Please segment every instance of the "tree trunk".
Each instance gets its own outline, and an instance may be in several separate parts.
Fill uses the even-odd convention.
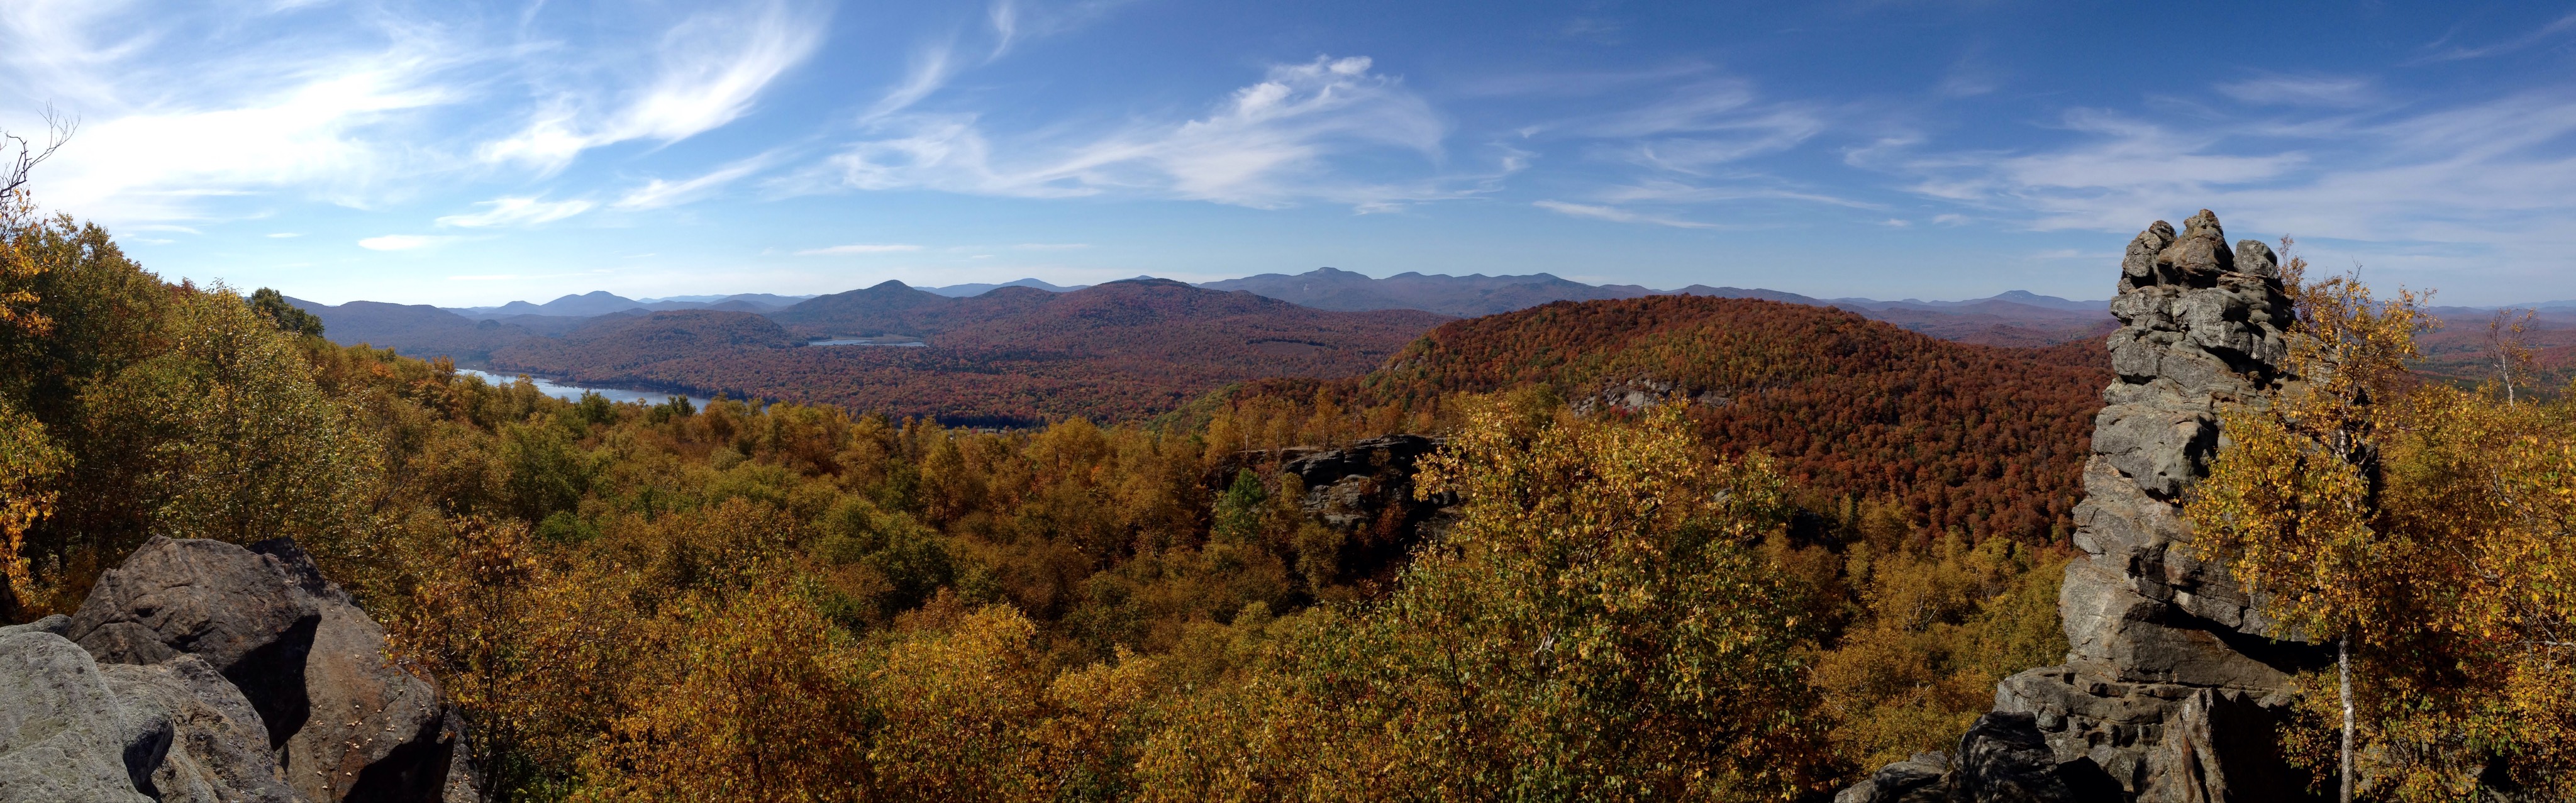
[[[2354,709],[2352,701],[2349,659],[2349,634],[2338,639],[2337,647],[2338,691],[2341,708],[2340,781],[2339,803],[2352,803],[2354,794],[2353,754],[2354,736]]]

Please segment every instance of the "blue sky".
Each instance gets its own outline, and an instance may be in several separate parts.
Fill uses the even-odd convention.
[[[1,124],[27,132],[47,103],[82,120],[78,136],[37,174],[40,203],[106,224],[152,270],[320,300],[484,304],[600,289],[631,295],[834,292],[892,279],[925,286],[1023,277],[1078,284],[1143,274],[1198,280],[1330,266],[1367,273],[1551,273],[1594,282],[1764,287],[1825,296],[1967,298],[2012,289],[2105,298],[2121,246],[2148,221],[2214,208],[2237,237],[2296,236],[2312,261],[2386,285],[2438,288],[2445,303],[2496,304],[2576,297],[2576,7],[2568,4],[2170,4],[2149,15],[2133,4],[2046,2],[1634,3],[1136,2],[436,2],[16,0],[0,7]]]

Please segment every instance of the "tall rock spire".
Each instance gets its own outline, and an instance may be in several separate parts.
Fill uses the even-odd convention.
[[[2069,772],[2099,769],[2139,801],[2294,800],[2305,793],[2296,773],[2279,762],[2275,730],[2290,701],[2291,675],[2326,656],[2275,626],[2221,565],[2203,561],[2188,548],[2193,536],[2181,509],[2182,495],[2208,473],[2209,460],[2222,441],[2218,414],[2225,403],[2261,404],[2281,380],[2293,310],[2272,250],[2254,239],[2229,248],[2216,216],[2203,209],[2176,232],[2158,220],[2129,244],[2111,311],[2125,325],[2107,339],[2117,380],[2105,389],[2083,478],[2087,498],[2076,509],[2075,545],[2086,554],[2067,567],[2060,597],[2061,617],[2071,648],[2064,665],[2028,670],[1998,684],[1996,711],[2028,713]]]
[[[2228,246],[2216,215],[2203,209],[2178,232],[2163,220],[2151,225],[2128,245],[2111,310],[2124,325],[2107,340],[2116,379],[2104,392],[2083,477],[2086,499],[2076,507],[2074,544],[2086,554],[2065,569],[2059,612],[2071,649],[2062,665],[2028,670],[1999,682],[1995,709],[1969,731],[1952,757],[1929,754],[1888,768],[1837,796],[1838,803],[1908,800],[1933,792],[1968,801],[2000,777],[2032,793],[2013,800],[2267,801],[2308,799],[2303,775],[2282,762],[2277,733],[2292,701],[2292,674],[2330,662],[2332,655],[2276,627],[2222,566],[2196,557],[2181,503],[2223,441],[2218,414],[2225,404],[2262,405],[2284,379],[2285,333],[2295,314],[2273,251],[2255,239]],[[1980,757],[2022,755],[2006,763]]]

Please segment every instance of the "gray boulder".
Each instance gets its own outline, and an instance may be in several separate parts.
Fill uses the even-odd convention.
[[[299,578],[277,560],[225,542],[195,539],[179,540],[156,536],[137,549],[122,565],[105,573],[73,617],[66,635],[104,663],[150,665],[193,654],[230,680],[258,712],[272,748],[280,746],[305,723],[309,710],[303,675],[307,656],[322,615],[313,594],[303,592]]]
[[[170,720],[175,734],[170,750],[150,777],[163,803],[305,803],[305,798],[291,789],[274,753],[267,749],[267,732],[257,713],[240,691],[205,661],[193,655],[183,655],[152,667],[111,663],[99,667],[109,686],[131,708],[154,711]]]
[[[1949,769],[1949,756],[1936,752],[1917,753],[1907,760],[1887,765],[1861,781],[1837,793],[1833,799],[1834,803],[1946,803],[1950,797],[1945,780]]]
[[[70,618],[61,614],[55,614],[29,623],[0,627],[0,639],[21,633],[40,632],[61,636],[68,631]]]
[[[2029,714],[1996,712],[1983,715],[1962,737],[1949,783],[1949,800],[1958,803],[2059,803],[2076,799],[2057,769],[2060,762]]]
[[[121,701],[86,650],[53,633],[29,628],[0,637],[0,803],[150,803],[158,794],[151,777],[172,742],[171,722],[149,710],[131,709]]]
[[[257,723],[264,732],[260,749],[270,752],[294,794],[313,802],[474,800],[460,722],[438,702],[433,686],[389,660],[385,633],[346,593],[323,578],[308,555],[284,538],[244,547],[220,542],[154,538],[101,580],[65,632],[103,663],[153,666],[191,655],[235,687],[253,716],[222,715],[231,724]]]
[[[313,716],[288,740],[282,755],[297,789],[316,801],[440,801],[461,732],[451,728],[432,686],[387,661],[384,631],[352,605],[326,605],[304,676]]]

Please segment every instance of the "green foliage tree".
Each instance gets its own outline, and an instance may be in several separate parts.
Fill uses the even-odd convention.
[[[323,547],[356,536],[369,521],[380,452],[371,432],[356,425],[349,408],[317,387],[314,367],[297,344],[221,286],[172,299],[163,327],[172,347],[126,368],[82,394],[92,433],[130,463],[127,479],[149,517],[149,531],[179,537],[202,537],[243,543],[288,535]]]
[[[249,299],[249,304],[256,313],[269,321],[282,332],[318,338],[323,335],[324,326],[320,318],[301,308],[291,304],[277,291],[271,288],[258,288]]]

